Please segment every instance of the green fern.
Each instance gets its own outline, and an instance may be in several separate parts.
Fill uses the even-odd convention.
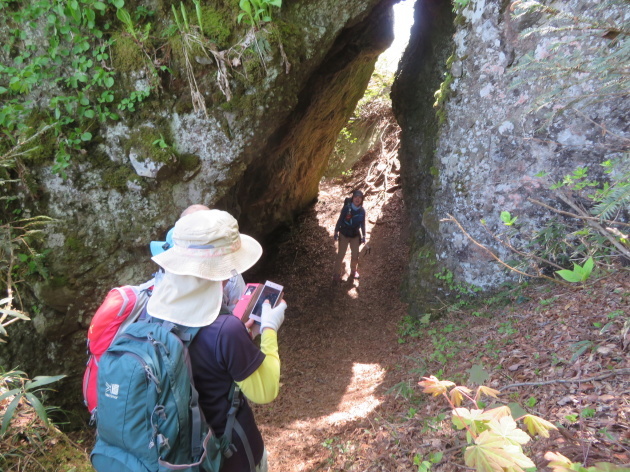
[[[617,212],[630,207],[630,182],[626,181],[611,189],[602,197],[600,202],[591,209],[591,214],[603,219],[612,219]]]

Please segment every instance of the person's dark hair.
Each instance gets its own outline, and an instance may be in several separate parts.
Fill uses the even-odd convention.
[[[360,196],[363,200],[364,196],[364,195],[362,191],[360,190],[354,190],[352,194],[352,198],[356,197],[354,196]]]

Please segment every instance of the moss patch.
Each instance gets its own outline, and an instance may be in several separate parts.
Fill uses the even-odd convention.
[[[173,165],[172,164],[178,160],[170,145],[172,142],[172,137],[168,128],[160,129],[148,126],[142,126],[133,131],[124,146],[125,151],[128,155],[132,150],[138,155],[139,160],[149,160],[153,162]],[[168,147],[161,147],[159,143],[163,143]]]
[[[144,63],[144,55],[142,51],[132,38],[121,33],[116,33],[111,36],[114,41],[112,47],[112,61],[115,68],[118,72],[130,72],[138,70],[142,68]]]
[[[103,181],[106,186],[113,189],[122,190],[128,190],[127,183],[129,181],[134,181],[138,179],[138,177],[133,168],[126,166],[121,166],[111,169],[109,169],[103,173]]]
[[[301,62],[307,58],[303,57],[306,49],[303,45],[303,33],[302,35],[299,28],[296,24],[280,20],[274,20],[274,24],[275,26],[272,31],[272,39],[276,42],[281,43],[285,53],[290,63],[295,62]]]
[[[180,156],[180,162],[182,170],[188,171],[192,171],[198,167],[200,163],[200,159],[197,155],[191,154],[184,154]]]
[[[211,6],[205,6],[201,8],[201,18],[204,34],[211,40],[216,43],[219,49],[225,49],[230,46],[229,41],[231,34],[230,24],[234,21],[230,16],[230,12],[224,10],[220,11]]]
[[[24,153],[21,157],[22,160],[30,164],[39,165],[52,162],[54,160],[57,143],[52,128],[46,132],[41,134],[24,146],[20,151]],[[27,128],[25,135],[27,139],[34,135],[48,123],[49,116],[45,113],[37,110],[34,110],[25,121]]]

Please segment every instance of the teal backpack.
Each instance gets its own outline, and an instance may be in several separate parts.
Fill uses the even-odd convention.
[[[162,472],[176,470],[190,472],[219,472],[224,455],[228,458],[232,452],[230,441],[236,408],[226,427],[226,434],[219,439],[206,424],[198,404],[198,395],[194,387],[187,346],[200,328],[188,328],[151,318],[148,322],[138,322],[131,325],[117,337],[100,359],[97,387],[98,405],[95,415],[97,428],[97,440],[91,455],[92,464],[98,472]],[[238,391],[233,394],[233,406],[239,402]]]

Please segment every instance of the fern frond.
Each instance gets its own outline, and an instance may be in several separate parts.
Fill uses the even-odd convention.
[[[628,208],[630,205],[630,183],[626,182],[625,185],[620,185],[613,188],[604,196],[601,202],[594,206],[591,210],[591,214],[603,219],[611,219],[614,214],[620,210]]]

